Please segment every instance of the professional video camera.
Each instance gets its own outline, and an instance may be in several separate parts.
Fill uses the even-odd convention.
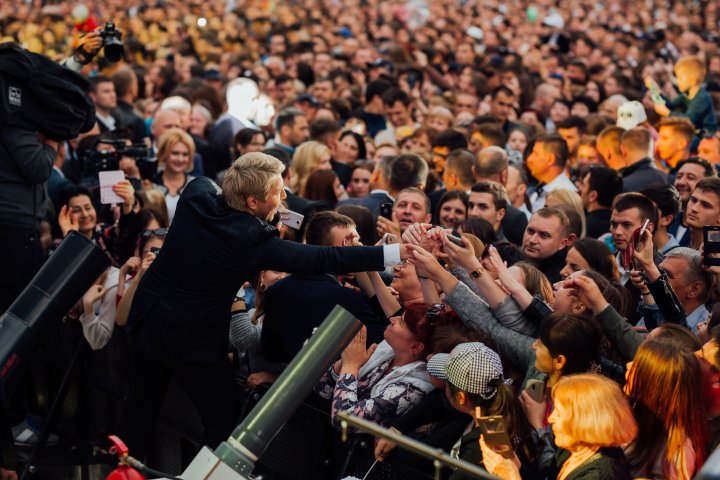
[[[122,32],[120,32],[112,21],[107,21],[104,28],[100,33],[103,39],[104,52],[105,58],[114,63],[120,61],[124,56],[124,48],[121,40],[122,38]]]
[[[150,151],[144,143],[135,143],[127,146],[125,139],[111,139],[95,137],[87,137],[77,146],[82,163],[84,176],[97,176],[98,172],[105,171],[119,170],[119,162],[124,157],[135,159],[142,178],[153,178],[157,172],[157,158],[151,156]],[[115,149],[107,149],[99,150],[95,147],[100,144],[112,145]]]

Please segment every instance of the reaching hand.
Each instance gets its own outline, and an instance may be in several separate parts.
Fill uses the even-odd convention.
[[[421,247],[413,245],[406,246],[411,250],[412,254],[410,261],[419,270],[426,274],[426,276],[435,280],[441,274],[445,271],[443,267],[439,262],[434,255]]]
[[[83,49],[90,57],[95,57],[103,46],[103,39],[100,32],[102,31],[103,27],[97,27],[96,29],[86,34],[81,40],[80,44]]]
[[[485,467],[488,472],[504,480],[521,480],[519,469],[520,462],[516,455],[511,459],[505,458],[497,451],[488,446],[482,435],[479,441],[482,454],[482,460]],[[508,445],[504,448],[510,448]]]
[[[390,233],[396,235],[397,238],[400,238],[401,234],[400,230],[400,226],[397,221],[389,220],[384,217],[378,217],[377,222],[377,231],[378,237],[382,237],[386,233]]]
[[[68,232],[72,230],[78,231],[79,223],[78,225],[77,215],[73,214],[70,208],[66,205],[62,207],[58,217],[58,223],[61,229],[63,236],[67,236]]]
[[[415,223],[410,225],[402,235],[402,239],[403,243],[409,243],[415,245],[421,245],[422,242],[426,240],[427,236],[427,232],[432,228],[432,225],[428,223]]]
[[[134,195],[135,191],[131,183],[127,179],[119,182],[112,186],[112,191],[124,199],[123,207],[123,213],[128,214],[132,209],[135,200]]]
[[[637,263],[639,268],[646,270],[652,265],[654,264],[653,245],[653,238],[649,229],[646,229],[643,233],[638,242],[638,244],[633,254],[633,260]]]
[[[89,313],[93,311],[94,303],[99,300],[102,299],[107,290],[101,285],[92,285],[82,298],[83,307],[86,313]]]
[[[529,423],[533,428],[538,429],[544,426],[547,409],[547,399],[543,399],[543,402],[538,402],[530,396],[530,394],[525,390],[523,390],[520,395],[519,399],[522,407],[525,413]]]
[[[593,280],[583,275],[578,275],[565,281],[564,284],[565,288],[575,289],[576,297],[596,314],[597,314],[604,310],[608,305],[599,288]]]
[[[476,256],[473,248],[469,241],[464,237],[460,236],[463,246],[459,246],[454,243],[448,238],[448,234],[444,233],[442,237],[444,250],[447,255],[450,262],[470,271],[478,267],[480,263]]]
[[[364,325],[362,328],[344,350],[341,355],[342,365],[342,369],[345,370],[346,368],[358,370],[367,362],[374,352],[378,345],[373,344],[368,348],[366,348],[367,334],[367,330]]]
[[[396,448],[396,444],[384,438],[376,439],[374,454],[375,458],[380,461],[384,461],[391,452]]]

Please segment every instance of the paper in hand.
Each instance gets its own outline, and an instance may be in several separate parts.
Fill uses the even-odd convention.
[[[99,172],[100,196],[102,204],[122,204],[125,200],[114,192],[111,187],[121,181],[125,180],[124,171],[118,170],[116,171],[103,171]]]

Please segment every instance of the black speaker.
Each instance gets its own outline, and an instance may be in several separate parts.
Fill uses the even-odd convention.
[[[93,283],[110,265],[110,260],[107,254],[90,240],[77,232],[72,230],[14,302],[0,318],[0,386],[6,398],[11,394],[20,372],[35,351],[37,339],[53,322],[60,321],[63,317],[83,295]]]

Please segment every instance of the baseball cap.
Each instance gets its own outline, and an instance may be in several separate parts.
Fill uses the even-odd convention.
[[[638,101],[629,101],[619,105],[617,113],[617,121],[616,125],[626,130],[628,130],[636,127],[647,120],[646,112],[642,104]]]
[[[296,102],[307,102],[311,104],[311,105],[315,107],[319,107],[320,103],[318,99],[314,96],[310,94],[306,93],[304,93],[297,97]]]
[[[437,369],[435,365],[430,365],[436,357],[443,356],[435,362],[441,362],[444,358],[446,361],[444,371],[446,380],[460,390],[473,394],[479,395],[485,399],[490,399],[495,395],[498,383],[504,382],[502,363],[498,354],[481,342],[472,342],[458,345],[448,354],[439,354],[432,357],[428,363],[428,372],[434,375],[431,369]]]

